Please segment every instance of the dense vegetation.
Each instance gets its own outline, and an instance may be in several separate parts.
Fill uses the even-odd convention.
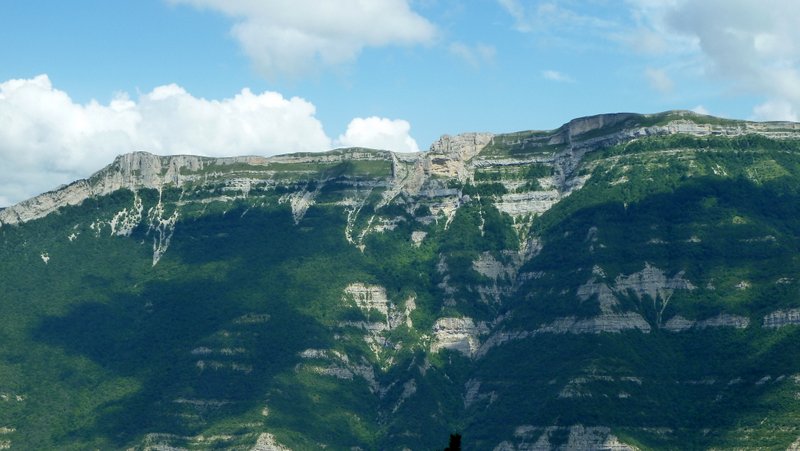
[[[442,439],[457,430],[463,434],[465,449],[491,449],[546,437],[552,447],[568,444],[573,426],[606,427],[623,442],[643,448],[673,449],[750,447],[784,449],[800,436],[800,327],[763,328],[766,314],[800,307],[800,142],[750,135],[733,138],[674,135],[636,140],[589,152],[571,176],[586,176],[585,184],[541,215],[512,217],[497,206],[506,195],[543,191],[542,181],[559,173],[552,162],[478,168],[470,180],[449,183],[460,208],[449,218],[430,197],[400,194],[390,203],[378,206],[393,168],[385,159],[326,164],[270,163],[269,170],[284,174],[242,196],[213,200],[233,191],[221,181],[201,189],[121,190],[21,225],[0,227],[0,442],[21,449],[144,449],[161,444],[192,449],[249,449],[265,432],[292,449],[442,449]],[[563,318],[592,319],[604,312],[597,293],[585,300],[576,293],[589,282],[615,287],[647,267],[657,268],[669,280],[687,280],[693,288],[662,291],[655,298],[632,289],[615,291],[614,313],[635,312],[651,326],[648,333],[630,328],[617,333],[532,333]],[[495,333],[530,332],[469,356],[450,348],[431,353],[437,319],[464,317],[487,329],[477,337],[484,343]],[[382,287],[398,313],[414,299],[406,318],[382,332],[377,348],[370,347],[368,324],[389,324],[392,313],[360,309],[343,293],[354,283]],[[543,133],[505,135],[486,148],[487,157],[530,155],[555,150],[519,144]],[[160,236],[146,214],[159,205],[165,217],[180,210],[166,253],[153,265],[154,239]],[[722,313],[748,319],[748,327],[706,327],[674,332],[663,327],[673,317],[699,322]],[[112,234],[111,219],[141,200],[145,214],[129,234]],[[285,196],[315,191],[316,201],[298,220]],[[496,277],[480,271],[475,261],[493,260],[509,271]],[[250,166],[205,169],[249,172]]]

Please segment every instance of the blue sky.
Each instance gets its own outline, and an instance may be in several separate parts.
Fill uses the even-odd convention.
[[[0,17],[0,123],[0,207],[91,174],[122,153],[143,149],[161,154],[190,153],[209,155],[262,154],[326,150],[337,146],[362,145],[401,151],[425,150],[439,135],[473,131],[507,132],[528,129],[550,129],[578,116],[620,111],[655,112],[671,109],[691,109],[727,117],[762,120],[797,120],[800,107],[800,2],[793,0],[145,0],[132,1],[82,0],[5,0]]]

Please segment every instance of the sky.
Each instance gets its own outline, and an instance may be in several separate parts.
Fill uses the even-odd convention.
[[[620,111],[650,113],[680,108],[723,117],[756,120],[798,120],[800,105],[800,0],[114,0],[0,0],[0,208],[89,175],[113,161],[116,155],[139,150],[160,154],[268,155],[360,145],[397,151],[424,151],[441,135],[474,131],[501,132],[553,129],[576,117]]]

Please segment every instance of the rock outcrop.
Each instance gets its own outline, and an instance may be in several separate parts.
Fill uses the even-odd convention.
[[[517,427],[514,432],[514,440],[509,440],[502,442],[495,447],[493,451],[534,451],[567,450],[593,451],[597,450],[610,451],[633,451],[639,448],[622,443],[619,438],[612,434],[610,428],[601,426],[587,427],[579,424],[568,427],[551,426],[547,427],[537,427],[526,425]],[[560,437],[566,434],[567,438],[565,443],[557,444],[556,436]]]
[[[491,140],[494,135],[486,133],[468,133],[455,136],[444,135],[432,145],[423,163],[424,172],[431,176],[444,177],[464,182],[470,175],[469,161],[479,153]]]
[[[749,255],[767,259],[795,243],[780,224],[787,216],[760,214],[759,206],[724,197],[726,171],[795,174],[797,153],[783,151],[795,141],[660,139],[602,150],[608,146],[644,137],[682,133],[697,136],[737,136],[751,132],[777,138],[800,135],[798,126],[703,120],[688,112],[659,116],[603,115],[577,119],[553,131],[444,136],[426,153],[404,154],[358,148],[263,158],[160,157],[141,152],[121,156],[94,176],[0,211],[1,236],[9,243],[6,281],[30,323],[7,332],[16,335],[52,324],[52,340],[32,343],[37,350],[53,346],[67,373],[78,374],[94,356],[95,342],[120,350],[130,338],[147,344],[153,329],[175,335],[176,362],[165,348],[152,361],[136,360],[148,374],[161,374],[164,362],[186,387],[171,385],[141,406],[152,425],[163,419],[176,422],[169,432],[196,431],[196,437],[154,433],[148,425],[136,433],[141,447],[157,449],[222,448],[285,451],[290,447],[430,449],[431,442],[418,429],[420,417],[437,430],[456,423],[497,425],[474,437],[480,449],[633,449],[611,433],[639,443],[673,445],[683,438],[716,447],[725,429],[706,434],[704,416],[734,406],[753,407],[736,418],[749,421],[762,399],[788,408],[768,420],[780,428],[800,397],[788,379],[795,369],[770,360],[773,350],[754,356],[727,350],[753,338],[777,351],[791,345],[790,325],[800,325],[800,308],[778,308],[796,293],[795,268],[748,264]],[[136,376],[123,392],[111,380],[92,403],[126,407]],[[656,418],[657,426],[685,428],[662,441],[641,428],[641,419]],[[15,415],[0,431],[0,446],[27,442],[10,427],[23,427]],[[88,314],[92,322],[119,319],[119,332],[73,324]],[[57,209],[121,189],[130,190],[66,212]],[[539,420],[543,426],[507,427],[508,414]],[[744,400],[735,399],[769,388],[779,398]],[[25,374],[12,369],[13,386],[25,386]],[[54,212],[53,217],[39,224],[16,226]],[[726,142],[746,157],[724,155]],[[31,368],[21,347],[13,357]],[[305,421],[315,421],[319,428],[296,430]],[[95,273],[83,281],[73,276],[87,269]],[[770,296],[781,297],[771,309],[763,310]],[[680,416],[689,410],[698,421],[688,423]],[[0,402],[14,402],[12,394],[0,393]],[[696,189],[681,192],[688,177]],[[750,141],[766,145],[749,153]],[[31,394],[32,411],[43,404]],[[727,253],[731,242],[744,252]],[[707,366],[707,355],[723,356]],[[102,303],[85,311],[83,302]],[[742,184],[741,190],[767,188]]]
[[[443,156],[452,159],[466,161],[478,155],[483,148],[490,143],[494,135],[490,133],[465,133],[454,136],[444,135],[431,145],[429,151],[432,156]]]
[[[269,433],[262,433],[258,436],[256,444],[252,447],[250,451],[291,451],[291,449],[282,445],[278,443],[273,434]]]
[[[380,286],[368,285],[361,283],[354,283],[349,285],[345,289],[345,299],[352,299],[358,308],[368,314],[370,310],[375,310],[381,313],[388,319],[390,305],[385,289]]]
[[[692,329],[699,330],[710,328],[729,327],[737,329],[744,329],[748,327],[750,323],[749,318],[742,316],[722,313],[720,314],[700,321],[689,320],[679,315],[674,316],[664,324],[663,329],[672,332],[680,332]]]
[[[610,313],[584,319],[580,319],[573,317],[567,317],[558,319],[535,330],[531,335],[545,334],[549,333],[556,334],[566,334],[564,333],[579,334],[619,333],[629,330],[638,330],[644,333],[649,333],[651,330],[651,326],[640,314],[632,312],[625,312],[616,314]]]
[[[226,166],[239,163],[252,164],[263,164],[267,159],[256,157],[211,158],[184,155],[163,157],[144,152],[135,152],[118,156],[113,163],[86,179],[77,181],[67,186],[35,197],[0,211],[0,225],[13,224],[41,218],[64,206],[79,204],[89,197],[105,195],[121,189],[137,190],[143,188],[161,189],[164,185],[172,185],[178,187],[190,180],[195,180],[200,176],[195,173],[210,165]]]
[[[392,357],[381,358],[385,351],[397,351],[401,345],[391,343],[387,338],[386,333],[391,331],[402,325],[410,328],[414,326],[411,315],[416,308],[414,295],[405,300],[403,311],[388,299],[385,288],[381,286],[358,283],[354,283],[347,286],[344,291],[343,303],[353,303],[366,316],[366,321],[349,321],[340,323],[339,327],[355,327],[367,331],[363,338],[377,359],[383,360],[384,366],[392,365]],[[374,312],[378,312],[381,317],[375,318]]]
[[[642,333],[650,333],[652,329],[651,325],[639,314],[634,312],[625,312],[621,313],[604,313],[595,317],[579,318],[573,316],[558,318],[533,330],[505,331],[501,330],[493,332],[472,355],[478,358],[483,357],[493,348],[507,342],[531,338],[544,334],[590,334],[611,333],[616,334],[628,331],[638,331]]]
[[[449,179],[464,182],[471,180],[476,167],[520,165],[536,162],[554,167],[552,186],[541,191],[505,194],[497,205],[500,210],[515,216],[541,214],[566,195],[582,186],[586,178],[573,174],[585,154],[594,150],[647,136],[660,136],[679,133],[701,136],[739,136],[747,134],[758,134],[777,139],[791,138],[800,132],[800,124],[785,122],[764,123],[739,121],[706,121],[704,117],[688,111],[680,111],[651,115],[639,115],[628,113],[606,114],[575,119],[553,131],[503,135],[487,133],[467,133],[454,136],[444,135],[432,145],[427,153],[405,154],[363,149],[344,149],[323,153],[307,153],[265,157],[253,156],[222,158],[212,158],[186,155],[158,156],[141,151],[121,155],[110,165],[88,178],[0,210],[0,225],[15,224],[41,218],[64,206],[75,205],[90,197],[108,194],[119,189],[137,190],[141,188],[160,189],[165,186],[180,187],[188,183],[201,183],[235,165],[247,165],[260,174],[252,181],[257,182],[274,173],[269,164],[328,164],[354,160],[365,161],[386,160],[392,163],[391,182],[386,191],[387,201],[404,191],[416,196],[431,177]],[[521,159],[517,158],[481,157],[481,151],[497,139],[524,148],[546,148],[563,146],[547,155]],[[251,181],[244,176],[237,185],[246,192]],[[295,207],[300,212],[304,204],[301,199]],[[664,122],[656,125],[641,125],[660,120]]]
[[[436,321],[433,327],[434,340],[429,350],[434,353],[442,349],[449,349],[457,351],[469,357],[473,356],[478,350],[480,346],[480,336],[487,334],[489,330],[488,326],[483,323],[475,323],[472,318],[467,317],[455,318],[452,317],[448,318],[441,318]]]
[[[770,329],[774,329],[792,325],[800,325],[800,308],[795,309],[779,310],[766,315],[763,319],[763,327]]]
[[[79,204],[89,197],[105,195],[121,189],[136,190],[147,188],[160,190],[167,186],[180,188],[191,183],[203,183],[215,181],[233,168],[241,165],[250,166],[256,175],[255,179],[226,177],[225,182],[246,191],[251,182],[263,182],[265,176],[274,175],[275,170],[270,169],[269,164],[334,163],[353,160],[369,161],[374,160],[391,160],[388,152],[371,151],[354,149],[346,149],[317,154],[294,154],[271,157],[247,156],[216,158],[186,155],[160,156],[141,151],[120,155],[109,165],[88,178],[40,195],[4,209],[0,210],[0,225],[15,224],[41,218],[65,206]]]

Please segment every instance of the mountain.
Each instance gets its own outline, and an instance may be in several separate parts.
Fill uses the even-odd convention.
[[[253,449],[443,449],[451,433],[462,433],[464,449],[508,451],[551,449],[788,449],[800,445],[800,124],[743,122],[676,111],[652,115],[612,114],[576,119],[555,130],[444,136],[426,152],[413,155],[361,148],[271,157],[214,158],[126,153],[92,176],[0,211],[0,449]]]

